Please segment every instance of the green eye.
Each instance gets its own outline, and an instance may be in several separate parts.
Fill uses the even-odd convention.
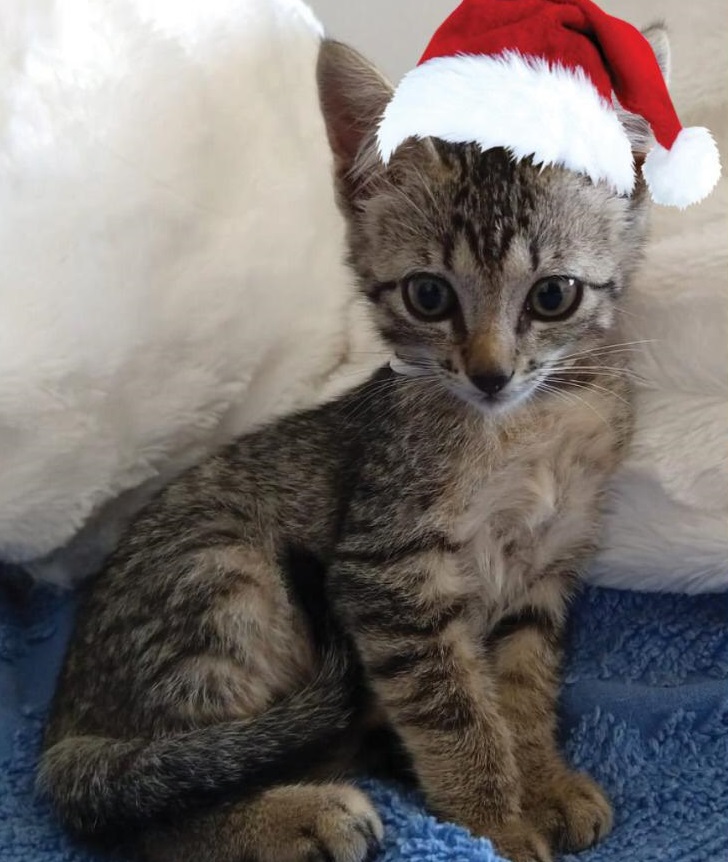
[[[551,276],[541,280],[534,285],[529,293],[526,304],[526,310],[535,319],[543,321],[556,321],[565,319],[575,312],[581,301],[583,293],[583,286],[581,282],[574,278],[559,276]]]
[[[434,275],[424,273],[411,276],[404,281],[402,288],[404,303],[411,315],[423,321],[434,322],[445,320],[454,313],[457,303],[456,296],[452,287],[444,278]]]

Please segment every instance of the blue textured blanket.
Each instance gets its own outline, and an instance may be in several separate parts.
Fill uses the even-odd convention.
[[[575,607],[571,628],[566,683],[562,700],[564,745],[573,763],[590,770],[610,793],[617,813],[614,833],[597,848],[572,859],[596,862],[728,862],[728,595],[695,597],[649,595],[589,589]],[[0,862],[98,862],[89,853],[71,844],[54,823],[46,807],[33,799],[33,773],[42,721],[72,617],[72,599],[45,589],[28,591],[10,586],[10,581],[0,571]],[[471,839],[463,830],[428,817],[418,799],[375,783],[368,786],[379,806],[387,828],[386,846],[381,862],[492,862],[497,859],[487,841]]]

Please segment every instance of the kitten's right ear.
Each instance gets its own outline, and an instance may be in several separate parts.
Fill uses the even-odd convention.
[[[355,50],[345,44],[325,38],[320,45],[317,68],[317,79],[320,103],[330,145],[333,153],[339,190],[348,199],[351,194],[352,170],[365,142],[371,140],[386,106],[393,94],[392,86],[377,69]]]

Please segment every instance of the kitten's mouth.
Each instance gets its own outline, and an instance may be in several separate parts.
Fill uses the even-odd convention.
[[[487,394],[473,388],[460,385],[452,387],[459,398],[478,409],[482,414],[492,417],[504,414],[524,404],[536,391],[536,386],[528,384],[515,387],[511,387],[494,394]]]
[[[520,406],[538,394],[542,380],[540,377],[533,377],[508,386],[493,394],[486,393],[473,386],[469,381],[446,374],[436,366],[428,366],[414,359],[395,356],[389,361],[390,368],[397,374],[408,378],[437,377],[442,386],[460,400],[475,408],[484,416],[493,417],[505,414]]]
[[[514,403],[512,399],[508,398],[502,398],[490,396],[481,396],[477,402],[477,406],[481,413],[490,416],[495,416],[504,414],[514,407]]]

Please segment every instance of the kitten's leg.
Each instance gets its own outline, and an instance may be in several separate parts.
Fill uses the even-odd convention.
[[[488,836],[512,860],[550,860],[547,843],[520,819],[519,774],[513,754],[509,729],[497,710],[494,685],[488,690],[489,669],[469,618],[470,602],[462,592],[462,582],[454,556],[437,549],[417,548],[404,554],[380,546],[370,552],[343,548],[332,570],[332,585],[338,610],[353,636],[371,686],[382,709],[404,743],[429,804],[439,815],[463,824],[477,834]]]
[[[345,784],[303,784],[275,787],[249,800],[189,819],[184,825],[154,830],[141,838],[142,856],[149,862],[363,862],[379,844],[383,835],[382,823],[368,798],[358,790]]]
[[[558,749],[556,739],[556,710],[560,681],[561,639],[567,599],[570,591],[570,576],[556,575],[541,582],[532,590],[519,610],[505,618],[497,625],[489,640],[498,676],[501,709],[514,736],[514,748],[522,778],[524,814],[557,850],[578,851],[591,846],[610,830],[612,819],[611,808],[602,791],[589,776],[569,770]]]

